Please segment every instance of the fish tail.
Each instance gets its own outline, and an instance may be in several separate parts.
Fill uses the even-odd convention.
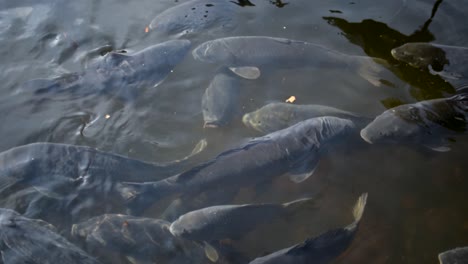
[[[349,64],[350,68],[356,70],[359,75],[370,83],[375,86],[381,86],[382,84],[381,75],[384,69],[384,68],[381,64],[386,64],[386,62],[380,59],[370,57],[352,56],[353,58]]]
[[[357,228],[365,210],[365,209],[367,202],[368,193],[363,193],[358,199],[353,209],[354,222],[350,225],[345,228],[349,230],[353,230],[357,229]]]

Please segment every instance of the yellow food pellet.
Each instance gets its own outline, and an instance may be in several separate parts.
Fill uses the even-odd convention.
[[[107,113],[105,116],[106,119],[109,119],[110,117],[109,113],[108,115]]]
[[[149,27],[147,27],[149,26],[145,27],[145,33],[148,33],[149,31]]]
[[[290,103],[294,103],[294,102],[296,99],[296,97],[294,96],[292,96],[288,98],[285,102]]]

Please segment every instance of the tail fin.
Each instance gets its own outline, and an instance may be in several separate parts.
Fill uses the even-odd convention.
[[[363,193],[358,199],[353,209],[354,222],[350,225],[345,228],[349,230],[353,230],[357,229],[358,226],[363,214],[364,213],[367,201],[368,193]]]
[[[381,75],[385,68],[380,64],[386,65],[386,61],[379,59],[370,57],[358,56],[353,56],[349,64],[352,69],[356,70],[359,75],[375,86],[381,86],[382,84]]]

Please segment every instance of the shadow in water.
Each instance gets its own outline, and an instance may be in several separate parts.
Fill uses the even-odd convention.
[[[343,18],[333,17],[322,17],[327,23],[340,29],[345,37],[352,43],[361,47],[367,55],[387,60],[390,65],[389,69],[398,77],[412,86],[410,92],[413,98],[420,100],[424,100],[445,97],[449,94],[454,94],[455,90],[452,85],[439,76],[431,74],[428,69],[424,70],[416,69],[405,63],[400,62],[394,59],[391,54],[391,50],[404,44],[410,42],[429,42],[435,40],[434,35],[429,31],[429,27],[439,7],[443,0],[437,0],[433,7],[431,17],[425,22],[421,28],[415,31],[410,35],[406,35],[390,27],[384,23],[369,19],[364,20],[356,23],[349,22]],[[381,101],[383,105],[388,108],[396,106],[403,103],[396,99],[390,98]]]

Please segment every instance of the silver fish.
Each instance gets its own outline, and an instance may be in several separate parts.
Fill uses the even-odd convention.
[[[240,93],[239,86],[239,79],[225,69],[217,73],[206,90],[202,98],[202,110],[204,122],[204,127],[209,127],[214,128],[224,126],[230,123],[235,114],[238,110]]]
[[[38,263],[45,264],[49,263],[53,264],[60,263],[74,263],[97,264],[101,263],[58,234],[53,226],[41,220],[32,219],[24,217],[12,210],[6,209],[0,209],[0,254],[2,263],[9,264]]]
[[[227,0],[193,0],[180,4],[179,4],[164,11],[155,17],[150,23],[149,28],[152,31],[161,32],[170,35],[182,36],[189,34],[200,33],[207,30],[224,32],[234,29],[236,24],[234,20],[235,14],[235,5]]]
[[[195,59],[203,62],[219,64],[230,67],[231,70],[242,77],[249,79],[254,79],[259,76],[264,68],[288,69],[301,68],[307,67],[320,69],[333,68],[338,68],[355,70],[364,78],[376,86],[380,85],[379,74],[384,68],[379,64],[386,64],[383,60],[362,56],[349,55],[312,43],[302,41],[278,38],[259,36],[237,36],[217,39],[205,42],[194,49],[192,53]]]
[[[361,130],[361,137],[370,144],[384,142],[420,144],[436,151],[449,151],[448,141],[449,137],[462,134],[466,134],[468,130],[468,94],[460,94],[448,98],[429,100],[411,104],[402,105],[388,110],[378,116],[371,123]]]
[[[91,251],[102,252],[101,256],[107,256],[106,251],[111,251],[125,257],[133,263],[202,263],[207,263],[203,247],[191,241],[181,239],[173,236],[169,230],[170,223],[161,219],[141,218],[127,215],[113,214],[105,214],[74,225],[71,232],[72,236],[85,242],[87,248]]]
[[[300,105],[278,102],[274,102],[266,105],[255,111],[245,114],[242,119],[244,125],[262,133],[270,133],[288,127],[306,119],[324,116],[332,116],[354,120],[362,119],[363,118],[354,113],[331,107],[322,105]]]
[[[468,68],[465,63],[468,59],[468,47],[461,47],[444,45],[432,43],[407,43],[399,47],[392,49],[391,53],[394,58],[400,61],[405,62],[416,68],[428,70],[433,74],[439,75],[447,80],[460,79],[466,79],[468,76]]]
[[[59,226],[68,222],[88,217],[84,212],[89,209],[88,214],[104,213],[100,210],[110,210],[113,201],[112,197],[116,184],[121,181],[137,181],[160,180],[180,172],[193,165],[191,157],[204,149],[196,147],[195,152],[182,160],[164,164],[150,163],[110,153],[103,152],[91,147],[51,143],[35,143],[18,147],[0,153],[0,204],[11,205],[11,200],[22,201],[13,203],[14,209],[24,213],[29,217],[39,217]],[[103,202],[108,204],[103,206]]]
[[[241,237],[252,230],[257,226],[266,223],[275,219],[293,214],[301,204],[310,201],[310,199],[301,199],[289,203],[281,204],[255,204],[233,205],[222,205],[209,207],[197,210],[184,214],[171,224],[170,229],[171,233],[176,236],[198,241],[210,241],[228,238],[232,239]]]
[[[355,219],[353,223],[343,228],[335,229],[322,234],[317,237],[308,239],[302,243],[293,246],[256,259],[250,262],[250,264],[308,264],[312,263],[317,264],[324,264],[328,263],[345,251],[352,242],[357,231],[367,202],[367,193],[360,196],[353,211],[354,219]]]
[[[85,71],[81,72],[70,73],[53,79],[40,79],[32,80],[24,84],[24,87],[34,90],[36,94],[49,93],[65,93],[77,96],[86,96],[92,94],[106,94],[117,97],[125,101],[129,101],[134,99],[138,96],[141,89],[155,86],[162,82],[176,65],[181,62],[190,48],[191,42],[187,40],[173,40],[151,46],[140,51],[130,54],[125,53],[125,51],[113,52],[108,53],[90,65]]]
[[[459,247],[461,248],[457,248],[446,251],[439,254],[438,257],[440,264],[467,264],[468,262],[468,247]]]
[[[139,184],[135,183],[123,183],[119,189],[121,197],[126,200],[134,215],[140,213],[152,204],[166,197],[195,194],[221,187],[227,189],[238,189],[243,186],[252,186],[282,175],[287,173],[293,182],[302,182],[312,175],[324,151],[337,142],[354,132],[356,128],[352,121],[333,117],[320,117],[306,120],[288,128],[257,138],[252,139],[243,146],[225,151],[213,159],[184,172],[160,181]]]

